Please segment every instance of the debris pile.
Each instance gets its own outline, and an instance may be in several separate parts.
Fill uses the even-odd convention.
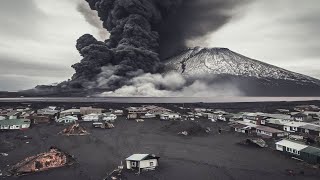
[[[29,157],[18,163],[12,166],[9,170],[10,174],[12,175],[16,175],[18,176],[38,172],[49,170],[55,168],[63,167],[69,165],[73,165],[74,161],[73,157],[57,148],[52,147],[48,152],[43,153],[33,156]]]
[[[78,136],[87,135],[89,134],[88,131],[86,131],[84,127],[80,126],[80,124],[76,123],[77,124],[73,124],[66,128],[58,134],[60,134],[68,136]]]
[[[249,145],[257,147],[263,148],[267,147],[267,145],[265,141],[263,139],[259,138],[248,138],[240,142],[241,145]]]
[[[171,132],[180,135],[187,136],[191,136],[206,135],[211,131],[210,128],[206,128],[200,125],[199,123],[190,121],[174,121],[168,125],[164,126],[163,129],[165,131]]]
[[[107,175],[107,177],[102,180],[117,180],[126,179],[123,174],[123,171],[122,173],[124,166],[123,168],[122,161],[120,166],[119,166]]]

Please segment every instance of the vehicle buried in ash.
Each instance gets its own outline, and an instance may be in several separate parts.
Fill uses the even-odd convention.
[[[12,176],[19,176],[31,174],[35,173],[49,170],[66,166],[70,166],[74,164],[75,160],[72,156],[65,152],[55,147],[51,147],[48,152],[41,153],[33,156],[28,157],[25,159],[12,166],[8,171],[8,173]]]

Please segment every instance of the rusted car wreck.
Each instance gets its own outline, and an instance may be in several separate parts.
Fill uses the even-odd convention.
[[[75,161],[73,157],[57,148],[53,147],[51,147],[49,151],[33,156],[29,157],[14,165],[10,168],[8,172],[12,175],[20,176],[38,172],[50,170],[51,169],[63,167],[72,165]]]

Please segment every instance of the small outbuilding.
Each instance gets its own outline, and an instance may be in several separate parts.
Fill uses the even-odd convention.
[[[142,170],[153,170],[157,167],[159,166],[159,157],[153,154],[134,154],[127,158],[126,159],[126,165],[127,169],[132,170],[138,170],[139,172]]]
[[[300,155],[301,153],[301,159],[302,159],[307,162],[313,164],[320,164],[320,149],[315,147],[310,146],[306,148],[301,150]]]

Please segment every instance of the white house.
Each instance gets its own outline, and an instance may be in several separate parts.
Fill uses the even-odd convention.
[[[284,124],[284,130],[288,132],[297,132],[299,131],[299,127],[306,125],[307,125],[307,123],[301,122],[297,122],[291,121],[293,122],[289,122]]]
[[[307,145],[302,144],[288,140],[284,139],[285,140],[282,140],[276,143],[276,150],[286,153],[288,153],[296,156],[300,156],[300,151],[308,147]]]
[[[126,159],[126,165],[127,169],[132,170],[138,170],[139,172],[142,170],[153,170],[157,167],[159,166],[159,157],[156,156],[152,154],[134,154],[127,158]]]
[[[160,120],[173,120],[180,119],[181,118],[180,114],[174,113],[163,113],[165,114],[160,114]]]
[[[65,116],[63,117],[62,117],[56,120],[57,123],[61,123],[66,124],[74,123],[79,120],[77,119],[79,118],[72,116]]]
[[[83,121],[88,122],[93,122],[94,121],[95,122],[100,120],[101,115],[93,113],[92,114],[84,115],[82,118]]]
[[[106,113],[101,116],[103,116],[102,120],[108,122],[115,122],[116,118],[117,120],[117,115],[110,113]]]

